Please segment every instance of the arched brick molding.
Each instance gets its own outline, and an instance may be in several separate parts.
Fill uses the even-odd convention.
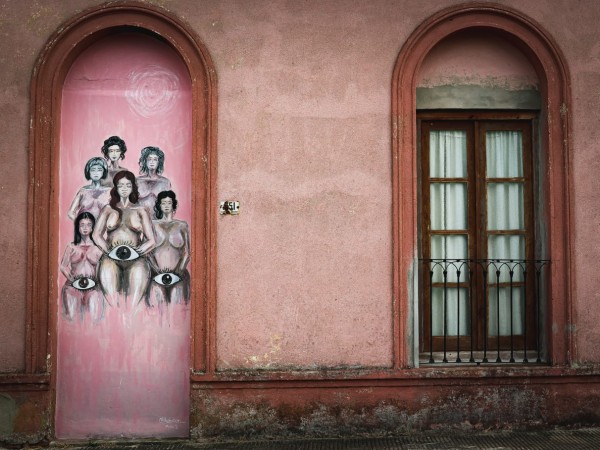
[[[58,175],[58,166],[62,87],[69,68],[80,53],[97,40],[112,33],[126,30],[150,33],[168,43],[181,57],[188,69],[192,83],[192,143],[193,147],[192,181],[195,188],[192,198],[192,319],[191,357],[194,372],[205,373],[214,370],[215,341],[214,330],[216,200],[215,195],[216,165],[216,74],[208,51],[188,26],[164,10],[144,3],[132,2],[112,2],[82,12],[63,25],[49,40],[38,59],[32,76],[28,216],[28,275],[26,357],[26,373],[31,374],[49,373],[56,356],[56,288],[53,279],[57,275],[58,242],[56,238],[58,226],[56,179]]]
[[[571,193],[570,164],[570,96],[569,73],[560,50],[546,31],[531,19],[516,11],[500,5],[484,3],[471,3],[450,7],[424,21],[410,36],[402,48],[395,66],[392,85],[393,212],[395,321],[395,366],[399,368],[411,366],[410,345],[410,304],[413,286],[412,274],[416,267],[415,263],[418,253],[418,197],[416,114],[416,86],[418,70],[430,50],[447,36],[462,30],[476,29],[497,34],[510,41],[529,58],[539,77],[542,105],[540,118],[541,140],[540,145],[546,158],[547,166],[543,188],[547,197],[548,249],[552,264],[547,315],[549,319],[548,325],[548,356],[553,365],[564,365],[575,359],[570,323],[574,320],[571,307],[574,290],[571,273],[570,197]]]

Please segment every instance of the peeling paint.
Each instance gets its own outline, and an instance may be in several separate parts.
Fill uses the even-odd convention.
[[[560,112],[561,116],[565,116],[567,114],[568,110],[568,109],[565,103],[562,103],[560,107]]]
[[[246,364],[251,364],[256,369],[266,369],[270,368],[274,365],[279,361],[278,355],[280,354],[281,350],[283,335],[275,334],[270,337],[270,341],[269,345],[270,349],[262,355],[251,356],[246,359]]]

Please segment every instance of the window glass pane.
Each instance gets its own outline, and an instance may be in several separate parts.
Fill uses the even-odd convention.
[[[523,183],[488,183],[487,190],[487,230],[509,230],[524,229],[524,204]]]
[[[431,218],[431,230],[462,230],[467,229],[467,194],[466,183],[431,183],[430,188],[430,200],[431,206],[430,210]]]
[[[499,260],[525,260],[525,238],[520,235],[493,235],[488,237],[488,259]],[[487,269],[488,273],[488,282],[493,283],[499,282],[504,283],[510,282],[511,278],[510,273],[512,269],[512,282],[523,281],[523,266],[514,262],[504,261],[502,262],[491,262]],[[498,281],[498,270],[500,278]]]
[[[520,286],[511,288],[491,288],[489,291],[488,303],[489,307],[489,315],[488,330],[489,336],[509,336],[511,333],[511,316],[512,318],[512,335],[519,335],[523,333],[524,312],[524,289]],[[512,317],[511,314],[511,290],[512,292]]]
[[[465,259],[468,257],[467,242],[467,235],[431,235],[431,259]]]
[[[431,259],[448,259],[452,260],[457,259],[464,259],[468,258],[468,241],[466,235],[431,235]],[[444,282],[444,277],[443,273],[445,269],[447,273],[447,282],[464,282],[468,281],[468,266],[464,263],[456,263],[442,262],[437,265],[432,265],[433,275],[433,282]],[[460,280],[458,272],[460,270]]]
[[[523,236],[519,235],[490,235],[488,238],[488,259],[525,259],[525,240]]]
[[[460,333],[461,336],[469,336],[470,320],[468,294],[468,289],[464,288],[446,288],[446,310],[447,322],[444,318],[444,288],[433,288],[432,293],[432,334],[435,336],[444,336],[444,324],[447,323],[447,336],[455,336]]]
[[[430,177],[435,178],[463,178],[467,176],[467,171],[466,144],[467,140],[465,131],[439,131],[430,131]]]
[[[493,178],[523,177],[522,136],[522,131],[488,131],[486,134],[486,156],[487,178]]]

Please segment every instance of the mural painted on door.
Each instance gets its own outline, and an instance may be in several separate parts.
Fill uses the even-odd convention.
[[[62,97],[59,178],[59,246],[61,254],[57,306],[59,311],[57,364],[56,435],[60,438],[111,437],[186,437],[189,432],[189,414],[190,282],[189,269],[191,201],[191,81],[184,63],[168,45],[150,36],[133,33],[120,33],[100,40],[84,51],[75,61],[65,81]]]

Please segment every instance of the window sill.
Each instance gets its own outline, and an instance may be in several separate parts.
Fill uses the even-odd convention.
[[[482,365],[448,364],[433,364],[415,368],[399,369],[364,368],[281,371],[273,370],[229,370],[212,374],[192,373],[191,378],[192,383],[233,388],[248,388],[290,386],[345,386],[350,387],[405,386],[429,384],[433,383],[455,385],[470,383],[486,384],[519,383],[529,383],[533,380],[542,384],[549,383],[572,383],[576,379],[583,383],[586,379],[595,378],[596,383],[600,377],[600,364],[595,364],[573,367],[538,364],[488,364]]]

